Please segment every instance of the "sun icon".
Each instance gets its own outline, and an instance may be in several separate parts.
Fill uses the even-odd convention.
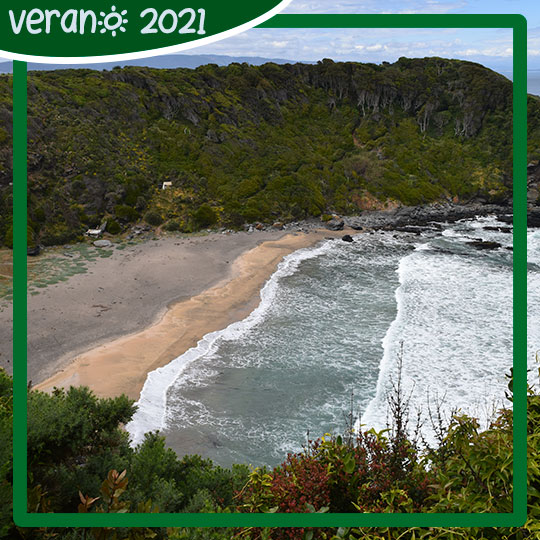
[[[114,38],[116,35],[116,31],[119,30],[122,32],[126,31],[125,27],[122,25],[128,23],[128,20],[123,17],[127,14],[127,10],[122,10],[119,14],[116,10],[116,7],[113,5],[110,13],[106,14],[104,12],[100,12],[100,16],[104,18],[103,21],[98,22],[99,25],[103,26],[100,31],[101,33],[105,33],[110,30],[112,35]]]

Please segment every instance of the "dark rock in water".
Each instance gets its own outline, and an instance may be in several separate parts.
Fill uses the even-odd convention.
[[[501,244],[497,242],[478,240],[473,240],[475,241],[471,241],[467,242],[467,244],[481,250],[492,249],[496,249],[501,247]]]
[[[326,228],[330,230],[338,231],[343,230],[344,226],[344,221],[341,219],[332,219],[326,223]]]
[[[512,232],[512,228],[510,227],[490,226],[484,226],[483,228],[484,230],[501,232],[504,233],[510,233]]]
[[[332,240],[332,241],[336,239],[334,237],[330,237],[328,236],[324,238],[326,239],[324,240]]]
[[[394,230],[401,232],[414,233],[412,234],[420,235],[423,229],[424,231],[425,229],[424,227],[412,226],[397,226],[393,228],[395,229]]]
[[[498,215],[497,218],[500,222],[501,221],[505,223],[512,224],[513,222],[513,214],[505,214],[503,215]]]
[[[342,237],[342,239],[343,241],[348,242],[353,242],[353,238],[349,235],[347,234]]]
[[[27,255],[30,256],[35,256],[39,255],[41,251],[41,248],[38,244],[37,246],[27,248]]]
[[[527,214],[527,226],[529,227],[533,227],[535,228],[540,227],[540,207],[536,207],[529,210]]]

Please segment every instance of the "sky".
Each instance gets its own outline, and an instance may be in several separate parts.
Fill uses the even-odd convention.
[[[313,29],[252,29],[244,33],[210,45],[199,47],[188,52],[195,54],[219,54],[281,58],[293,60],[319,60],[326,57],[334,60],[368,62],[396,61],[401,56],[414,57],[437,56],[475,61],[501,72],[512,72],[512,31],[508,29]],[[293,0],[282,13],[432,13],[445,14],[520,13],[528,19],[528,69],[540,69],[540,1],[524,0],[307,0]]]

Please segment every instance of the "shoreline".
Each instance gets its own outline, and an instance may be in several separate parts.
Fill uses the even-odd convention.
[[[75,356],[69,364],[33,387],[39,390],[49,392],[55,387],[88,386],[100,397],[112,397],[125,393],[132,399],[138,399],[149,372],[167,364],[194,346],[208,333],[226,328],[229,324],[244,319],[255,309],[260,300],[260,290],[285,256],[299,249],[313,246],[327,237],[340,238],[345,234],[357,232],[346,229],[339,231],[319,229],[307,232],[283,234],[274,239],[269,239],[250,249],[245,250],[234,260],[230,272],[215,284],[190,297],[171,304],[162,310],[156,319],[141,330],[123,335]]]
[[[336,236],[361,230],[399,230],[419,233],[423,228],[436,229],[436,223],[493,214],[503,221],[511,223],[511,208],[493,205],[446,203],[366,211],[358,216],[348,216],[325,223],[315,219],[291,223],[278,230],[269,227],[251,232],[214,232],[204,235],[182,236],[168,235],[156,237],[152,233],[134,245],[114,239],[108,255],[104,257],[106,250],[88,246],[88,253],[78,253],[79,245],[59,246],[35,259],[29,259],[29,264],[51,263],[58,272],[66,275],[52,284],[29,291],[28,302],[28,381],[39,384],[56,375],[81,354],[156,324],[171,305],[200,294],[231,276],[232,262],[245,252],[264,242],[277,240],[288,234],[308,234],[316,230],[323,236]],[[12,302],[0,308],[0,365],[10,373],[13,365],[12,346]],[[85,265],[85,270],[74,275],[65,270],[79,264]]]

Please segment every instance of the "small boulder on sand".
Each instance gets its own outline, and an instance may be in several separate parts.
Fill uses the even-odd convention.
[[[94,246],[100,248],[109,247],[113,244],[108,240],[97,240],[93,242],[93,244]]]

